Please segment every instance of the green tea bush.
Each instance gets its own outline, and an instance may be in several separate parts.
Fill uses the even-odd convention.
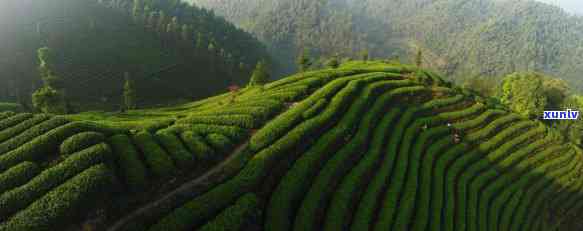
[[[505,143],[501,143],[496,150],[488,154],[487,158],[482,158],[477,162],[468,168],[468,172],[472,173],[469,182],[465,185],[468,189],[468,218],[471,221],[479,221],[482,215],[478,215],[479,211],[474,210],[479,208],[479,203],[480,185],[482,185],[487,178],[481,174],[485,169],[490,168],[490,163],[496,163],[500,156],[512,149],[516,148],[516,146],[545,131],[539,127],[534,129],[531,129],[514,138]],[[469,228],[474,227],[474,224],[478,225],[478,222],[469,222]],[[453,209],[453,205],[446,205],[446,209]],[[510,131],[515,128],[510,127],[504,131]],[[492,140],[497,139],[501,135],[497,135]],[[498,139],[505,140],[502,137]],[[452,222],[454,221],[449,221],[448,224]]]
[[[153,135],[148,132],[143,131],[138,133],[133,136],[134,141],[143,154],[147,164],[153,176],[162,178],[170,176],[174,174],[177,170],[172,160],[165,151],[156,141]]]
[[[305,119],[311,118],[312,117],[324,109],[328,102],[327,99],[320,99],[311,107],[303,113],[302,112],[302,117]]]
[[[283,113],[273,120],[268,123],[253,136],[250,140],[250,146],[252,150],[258,151],[278,139],[289,131],[293,126],[302,121],[302,114],[320,99],[325,98],[327,99],[333,96],[341,90],[345,93],[340,94],[341,99],[336,100],[327,106],[336,109],[341,109],[339,101],[349,101],[354,97],[354,92],[364,86],[355,82],[346,87],[346,85],[352,80],[359,79],[364,76],[356,76],[349,78],[344,78],[335,80],[318,90],[305,100],[300,103],[289,110]]]
[[[367,107],[375,97],[371,97],[379,87],[392,86],[393,81],[381,81],[367,87],[364,93],[357,97],[349,110],[339,123],[338,129],[333,130],[332,133],[336,132],[339,138],[344,138],[348,134],[356,133],[352,140],[336,153],[328,151],[320,151],[320,154],[306,155],[302,156],[296,163],[301,164],[307,164],[300,161],[319,161],[311,164],[317,166],[321,166],[323,161],[327,161],[319,174],[308,172],[320,170],[320,167],[311,167],[314,169],[305,172],[310,175],[299,175],[298,180],[304,181],[312,175],[316,174],[313,182],[311,188],[304,190],[308,191],[301,205],[300,211],[296,220],[295,229],[298,230],[311,228],[314,224],[318,213],[326,206],[327,201],[331,198],[334,191],[334,185],[340,182],[342,178],[363,153],[354,151],[367,146],[368,141],[366,140],[373,130],[371,127],[378,122],[394,96],[394,92],[387,92],[378,98],[370,108]],[[349,129],[358,126],[358,131],[352,131]],[[332,223],[326,223],[331,229]],[[329,182],[327,188],[324,182]],[[306,187],[310,185],[297,184]],[[295,192],[298,190],[287,190],[291,192]],[[322,154],[333,155],[327,157]],[[276,203],[274,206],[279,207]],[[285,178],[281,182],[285,182]],[[336,143],[337,141],[331,140]]]
[[[7,118],[0,121],[0,131],[2,131],[6,129],[14,126],[20,123],[33,117],[33,114],[29,113],[20,113]]]
[[[241,195],[255,187],[267,173],[272,166],[286,154],[283,151],[293,147],[302,141],[304,135],[309,134],[320,127],[331,118],[339,107],[330,108],[331,112],[321,114],[316,117],[301,124],[290,131],[286,132],[284,136],[268,147],[258,152],[241,171],[239,174],[230,180],[214,188],[208,192],[190,201],[174,211],[162,219],[150,229],[150,231],[167,230],[181,230],[196,226],[234,201]],[[333,104],[341,105],[352,96],[353,89],[359,85],[353,83],[353,87],[348,88],[332,100]],[[218,203],[208,203],[208,201],[215,201]]]
[[[0,144],[0,154],[2,154],[20,147],[38,137],[52,130],[69,123],[69,120],[62,117],[54,117],[50,119],[30,128],[22,133]]]
[[[42,114],[38,115],[37,115],[14,126],[1,131],[0,134],[0,143],[3,142],[20,134],[24,131],[44,121],[49,120],[50,116]]]
[[[24,161],[33,161],[40,160],[47,157],[47,155],[56,154],[61,143],[69,137],[78,133],[89,131],[93,128],[91,126],[87,127],[85,123],[73,122],[52,130],[36,138],[20,147],[0,156],[0,170],[4,170]]]
[[[36,163],[30,162],[24,162],[17,165],[0,174],[0,195],[8,190],[9,190],[22,185],[26,183],[40,172],[40,167]]]
[[[203,124],[220,125],[233,126],[242,128],[249,129],[255,128],[257,124],[254,117],[251,115],[216,115],[212,116],[191,116],[185,119],[178,121],[179,124]]]
[[[282,179],[270,199],[267,211],[267,222],[266,227],[271,230],[277,227],[284,229],[288,229],[292,224],[290,220],[285,218],[292,216],[293,211],[300,201],[301,197],[308,192],[306,197],[310,199],[310,195],[315,193],[317,197],[330,190],[331,187],[324,189],[317,187],[320,182],[318,177],[312,184],[312,189],[309,185],[315,176],[319,176],[327,169],[329,173],[334,174],[334,170],[341,167],[336,160],[332,166],[330,159],[320,174],[318,172],[325,161],[329,158],[334,158],[339,159],[338,156],[344,156],[350,153],[351,148],[357,148],[362,146],[362,140],[357,141],[353,140],[342,148],[334,157],[329,155],[336,153],[317,149],[329,147],[332,144],[336,143],[350,134],[354,132],[354,128],[358,125],[358,118],[366,111],[365,107],[371,98],[372,88],[367,88],[364,91],[360,90],[354,92],[354,102],[350,104],[348,110],[340,120],[337,126],[327,133],[322,141],[316,141],[316,149],[311,149],[317,152],[304,154],[298,159]],[[316,206],[322,206],[316,201],[312,201],[307,203]],[[333,112],[334,107],[329,107],[325,113]],[[357,136],[362,136],[362,128],[360,128]],[[373,118],[368,117],[367,123]],[[306,214],[301,211],[300,214]]]
[[[106,141],[106,137],[102,133],[94,132],[82,132],[84,133],[79,133],[70,137],[63,142],[60,147],[60,151],[61,155],[67,156],[71,154],[82,150],[97,144],[102,143]]]
[[[229,151],[234,147],[234,143],[227,137],[221,134],[215,133],[211,133],[206,136],[206,140],[211,147],[215,150],[216,150],[222,153],[225,153]]]
[[[551,145],[550,147],[539,153],[532,158],[529,158],[517,165],[516,167],[520,172],[513,172],[514,177],[506,177],[494,184],[500,185],[504,185],[505,189],[491,201],[492,206],[489,210],[489,217],[494,225],[500,225],[509,228],[510,220],[501,215],[511,210],[514,210],[517,204],[507,206],[509,201],[514,194],[518,194],[520,189],[529,187],[526,184],[532,180],[534,174],[528,174],[527,171],[536,172],[545,172],[545,169],[553,164],[560,163],[564,160],[568,160],[570,156],[568,152],[560,152],[565,154],[559,156],[555,155],[554,158],[548,158],[554,153],[561,150],[562,147],[558,145]],[[505,214],[511,217],[513,214]]]
[[[14,115],[15,113],[11,111],[7,112],[0,112],[0,121]]]
[[[205,143],[202,137],[193,132],[183,132],[181,135],[181,139],[190,151],[198,160],[206,161],[214,159],[216,155],[215,151],[209,145]]]
[[[335,192],[331,197],[330,206],[327,210],[326,221],[324,225],[324,230],[330,230],[339,228],[342,229],[349,226],[351,220],[350,217],[357,205],[355,202],[357,201],[369,181],[369,177],[375,169],[376,164],[382,156],[383,147],[385,143],[385,136],[386,138],[393,121],[399,116],[400,109],[396,108],[387,113],[379,123],[373,123],[376,128],[368,128],[374,132],[368,152],[364,154],[363,158],[342,180]],[[382,111],[379,115],[383,115]]]
[[[518,208],[515,212],[513,223],[510,230],[533,230],[532,223],[533,225],[535,219],[539,218],[544,211],[542,208],[547,205],[546,200],[557,192],[557,188],[570,178],[571,178],[577,174],[578,165],[580,165],[581,158],[577,158],[575,154],[575,158],[567,162],[567,164],[552,170],[539,177],[540,180],[528,187],[524,193],[525,197],[520,203]]]
[[[258,218],[261,214],[259,200],[255,194],[249,193],[239,198],[234,205],[228,208],[221,212],[218,216],[208,223],[200,228],[199,231],[208,231],[231,230],[243,230],[244,226],[251,220]]]
[[[181,133],[186,131],[190,131],[198,134],[205,135],[213,133],[217,133],[222,134],[228,137],[233,140],[240,140],[244,138],[247,134],[246,130],[242,128],[234,126],[211,125],[205,124],[195,124],[193,125],[180,124],[170,127],[172,128],[176,128],[177,133]]]
[[[111,154],[111,150],[107,144],[102,143],[89,148],[74,154],[55,166],[43,171],[26,184],[0,195],[0,217],[5,217],[28,206],[40,197],[59,185],[65,182],[72,177],[95,165],[105,162]]]
[[[184,169],[192,167],[195,165],[195,159],[194,155],[189,152],[183,144],[176,134],[167,132],[158,132],[155,136],[156,138],[161,144],[168,152],[176,164],[179,168]]]
[[[63,230],[72,223],[70,219],[79,217],[79,214],[85,214],[91,210],[100,200],[105,197],[113,190],[115,182],[115,177],[112,171],[105,164],[100,164],[92,167],[80,173],[61,185],[52,190],[23,210],[17,213],[6,222],[0,225],[0,230],[5,231],[28,231],[32,230],[39,231]]]
[[[135,192],[139,191],[144,188],[147,184],[147,169],[140,159],[140,155],[136,149],[128,135],[122,134],[110,137],[108,140],[111,145],[114,154],[115,161],[120,170],[122,176],[124,180],[129,189]]]

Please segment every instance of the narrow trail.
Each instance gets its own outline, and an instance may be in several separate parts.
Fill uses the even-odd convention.
[[[235,174],[240,168],[224,168],[236,161],[240,161],[239,158],[242,155],[249,144],[248,141],[238,146],[233,152],[232,151],[230,156],[201,176],[185,183],[162,197],[143,206],[133,211],[124,217],[120,219],[109,228],[106,230],[111,231],[119,231],[130,222],[145,217],[156,216],[164,212],[169,211],[193,198],[194,195],[207,190],[212,186],[222,181],[227,177]],[[147,221],[151,219],[143,219]]]

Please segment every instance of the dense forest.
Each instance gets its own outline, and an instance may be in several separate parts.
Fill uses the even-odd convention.
[[[229,86],[246,83],[253,68],[258,61],[269,58],[264,46],[252,36],[217,16],[213,12],[176,1],[146,1],[118,0],[112,1],[74,0],[60,0],[55,2],[39,1],[29,1],[14,3],[14,8],[4,8],[1,30],[3,31],[0,81],[4,82],[0,87],[0,97],[3,101],[16,100],[24,104],[30,101],[30,94],[42,84],[36,68],[39,64],[37,49],[41,47],[50,48],[49,62],[56,75],[62,79],[66,93],[73,102],[86,108],[111,108],[119,105],[125,76],[130,76],[140,92],[149,92],[138,97],[141,104],[150,104],[176,98],[190,99],[208,96]],[[10,20],[10,17],[17,17],[23,21]]]
[[[529,0],[506,1],[462,0],[267,0],[235,1],[213,0],[189,0],[201,6],[213,8],[219,14],[256,35],[267,44],[272,53],[284,66],[284,72],[290,72],[294,70],[287,60],[304,49],[310,49],[315,57],[329,57],[339,53],[345,56],[360,57],[362,53],[368,51],[372,57],[384,59],[400,59],[405,62],[412,60],[417,50],[423,50],[425,64],[461,82],[475,76],[497,77],[517,71],[538,71],[568,80],[578,90],[583,90],[583,86],[577,76],[583,69],[580,64],[583,60],[583,18],[567,13],[558,7]]]

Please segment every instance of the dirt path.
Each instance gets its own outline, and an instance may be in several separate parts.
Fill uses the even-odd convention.
[[[197,195],[209,190],[213,186],[225,180],[240,170],[240,168],[224,168],[227,166],[237,161],[239,161],[248,146],[248,142],[245,142],[237,147],[231,154],[229,157],[221,162],[201,176],[185,183],[179,187],[168,193],[164,196],[141,207],[133,211],[124,217],[120,219],[107,230],[110,231],[120,231],[128,224],[135,220],[152,222],[152,220],[168,213],[177,207],[183,204]]]

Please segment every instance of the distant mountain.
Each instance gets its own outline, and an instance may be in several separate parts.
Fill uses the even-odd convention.
[[[499,76],[515,71],[529,70],[542,72],[568,80],[579,90],[583,90],[583,82],[579,81],[583,68],[583,18],[575,16],[555,6],[530,0],[330,0],[247,0],[244,5],[235,1],[213,0],[191,0],[196,4],[214,9],[216,13],[223,16],[256,35],[266,43],[277,59],[286,60],[290,58],[273,51],[291,50],[296,51],[308,45],[316,55],[330,56],[336,51],[357,57],[359,50],[368,49],[374,58],[400,58],[407,61],[418,48],[423,50],[426,64],[460,80],[470,76]],[[297,38],[289,43],[283,43],[278,38]],[[343,27],[345,34],[331,32]],[[331,20],[335,17],[344,20]],[[277,39],[270,35],[278,35]]]

